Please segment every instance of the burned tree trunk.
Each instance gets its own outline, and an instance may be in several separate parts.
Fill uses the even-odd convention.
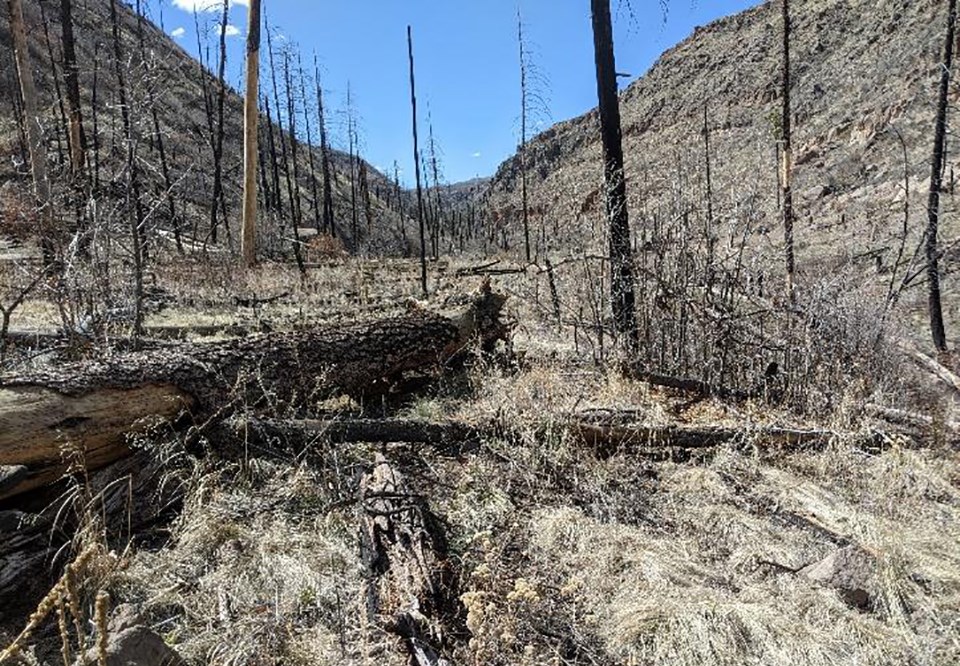
[[[421,289],[424,296],[428,294],[426,263],[426,244],[424,218],[424,209],[420,171],[420,158],[418,142],[417,109],[412,29],[408,24],[407,31],[410,88],[411,94],[413,146],[417,193],[418,215],[420,238]]]
[[[223,148],[225,133],[225,102],[227,93],[226,74],[226,36],[229,19],[229,0],[224,0],[220,25],[219,46],[218,76],[217,121],[213,155],[214,161],[213,187],[210,216],[211,238],[213,243],[217,243],[218,206],[222,209],[224,229],[229,239],[230,232],[224,200],[223,175]]]
[[[787,298],[791,304],[795,299],[795,285],[794,222],[792,187],[792,125],[790,52],[791,26],[789,0],[782,0],[782,74],[781,78],[782,94],[782,110],[781,114],[782,130],[782,169],[781,180],[782,214],[784,230]]]
[[[63,450],[75,452],[90,470],[127,455],[127,435],[147,430],[158,422],[188,415],[199,425],[242,407],[249,408],[304,406],[327,395],[372,393],[388,389],[405,371],[426,371],[450,359],[473,341],[489,343],[505,336],[508,329],[498,318],[505,299],[485,288],[468,308],[449,316],[423,311],[364,324],[318,328],[300,332],[269,334],[215,343],[128,353],[109,358],[61,367],[54,371],[0,376],[0,467],[22,465],[30,469],[27,478],[0,494],[0,499],[56,481],[64,472]]]
[[[942,64],[935,132],[933,155],[931,162],[931,176],[928,203],[928,223],[924,238],[927,264],[929,316],[934,345],[938,352],[947,352],[947,345],[941,299],[938,255],[938,236],[940,197],[945,150],[947,125],[946,120],[953,56],[955,27],[957,19],[957,0],[949,0],[947,25],[944,50],[944,60]]]
[[[249,21],[246,51],[246,84],[244,103],[244,158],[243,209],[241,239],[241,253],[244,266],[250,268],[256,264],[256,239],[257,187],[259,114],[258,100],[259,88],[260,14],[260,0],[252,0],[249,9]]]
[[[69,109],[69,132],[73,173],[79,179],[84,178],[86,166],[86,139],[83,128],[80,91],[79,86],[79,73],[73,29],[72,0],[61,0],[61,22],[64,75],[67,102]]]
[[[50,188],[47,167],[47,151],[39,111],[24,22],[21,0],[9,0],[10,18],[10,29],[12,36],[17,71],[23,105],[23,118],[28,144],[35,196],[40,215],[40,236],[44,262],[48,265],[54,264],[56,252],[54,238],[55,230]]]
[[[330,235],[335,237],[336,233],[334,221],[332,191],[332,176],[330,166],[330,159],[323,100],[323,93],[319,71],[319,67],[316,54],[314,54],[314,61],[316,92],[318,108],[318,119],[321,147],[322,172],[324,181],[323,190],[323,216],[324,228]]]
[[[629,356],[634,356],[639,346],[639,337],[635,309],[634,277],[625,181],[620,114],[609,0],[591,0],[600,121],[603,149],[605,181],[607,193],[606,206],[609,226],[611,277],[611,302],[615,327],[623,347]]]
[[[133,215],[130,221],[131,241],[131,251],[133,256],[134,282],[134,337],[138,338],[142,334],[143,312],[143,272],[145,257],[143,231],[143,216],[141,206],[133,127],[128,99],[124,67],[125,62],[116,0],[111,0],[110,8],[115,71],[126,150],[126,194],[125,207],[127,215]]]

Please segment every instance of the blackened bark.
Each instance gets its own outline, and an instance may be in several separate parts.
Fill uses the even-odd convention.
[[[791,23],[789,7],[789,0],[781,0],[782,18],[782,68],[781,79],[782,89],[781,93],[782,103],[782,168],[781,181],[782,211],[785,245],[785,259],[787,282],[787,296],[790,303],[795,302],[794,218],[792,188],[792,123],[790,55]]]
[[[79,73],[73,28],[72,0],[61,0],[61,23],[64,76],[66,95],[69,112],[71,157],[74,176],[82,181],[85,177],[86,161],[86,138],[84,130],[79,85]]]
[[[931,171],[930,187],[928,201],[928,222],[925,234],[925,247],[927,263],[929,313],[932,337],[937,350],[941,352],[947,351],[947,346],[941,299],[939,264],[938,259],[938,234],[940,203],[940,194],[942,186],[947,124],[947,112],[949,89],[953,59],[954,39],[957,16],[957,0],[949,0],[948,9],[948,18],[940,83]]]
[[[330,235],[336,237],[336,232],[334,219],[332,193],[332,175],[330,167],[330,159],[323,101],[323,93],[319,71],[319,67],[316,54],[314,55],[316,91],[318,107],[318,120],[321,144],[321,153],[323,181],[323,217],[324,227]]]
[[[634,356],[640,346],[635,309],[634,276],[625,183],[619,103],[609,0],[591,0],[600,122],[603,147],[606,190],[606,207],[609,224],[611,279],[611,303],[615,327],[624,350],[628,356]]]
[[[224,113],[226,94],[226,83],[225,76],[227,55],[226,50],[226,35],[229,19],[229,0],[223,0],[223,8],[220,25],[218,73],[217,122],[214,143],[214,166],[213,187],[210,218],[211,240],[217,243],[218,210],[222,208],[224,229],[229,239],[229,228],[224,201],[222,177],[222,164],[225,129],[224,124],[225,120]]]
[[[420,240],[421,289],[424,296],[428,295],[427,282],[426,259],[426,241],[424,217],[424,210],[420,170],[420,159],[418,143],[417,114],[417,107],[415,87],[415,76],[412,32],[412,28],[408,25],[407,32],[411,98],[412,116],[414,161],[416,178]]]

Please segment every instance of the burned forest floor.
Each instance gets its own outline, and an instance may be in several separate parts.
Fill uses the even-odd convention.
[[[486,350],[470,349],[429,373],[414,373],[376,395],[327,395],[295,409],[278,404],[235,408],[227,435],[204,427],[159,427],[132,442],[133,457],[106,479],[84,472],[80,455],[67,480],[32,502],[3,499],[0,529],[9,545],[29,519],[51,544],[28,591],[0,602],[0,648],[18,644],[10,663],[71,663],[85,652],[93,662],[124,618],[149,631],[189,664],[784,664],[944,664],[960,662],[960,436],[949,362],[923,367],[911,340],[887,343],[877,357],[848,355],[849,374],[799,373],[808,386],[784,386],[772,356],[738,357],[741,392],[695,391],[660,380],[697,375],[696,352],[653,377],[622,372],[601,316],[604,304],[583,293],[587,268],[522,266],[506,260],[431,262],[429,299],[419,299],[419,267],[413,260],[349,260],[311,263],[304,279],[290,266],[266,265],[248,274],[227,266],[171,261],[149,275],[143,348],[175,352],[183,345],[386,318],[420,310],[445,312],[462,306],[484,284],[508,298],[501,316],[510,326],[509,340]],[[99,337],[61,335],[63,311],[39,293],[25,300],[12,317],[3,370],[16,372],[122,352],[129,347],[122,309],[106,312]],[[350,434],[353,428],[413,428],[412,442]],[[255,425],[266,421],[287,428],[258,435]],[[107,519],[106,497],[126,509]],[[669,354],[661,344],[658,361],[666,367]],[[63,593],[40,600],[56,584]]]

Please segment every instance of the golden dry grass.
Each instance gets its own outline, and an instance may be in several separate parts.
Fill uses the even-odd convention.
[[[384,449],[444,522],[463,607],[458,636],[451,638],[456,663],[477,664],[942,664],[960,661],[960,459],[951,447],[909,449],[897,438],[883,454],[869,454],[840,440],[825,452],[774,453],[748,447],[707,453],[684,463],[653,463],[624,453],[604,459],[548,425],[593,408],[629,410],[647,424],[813,425],[851,432],[866,426],[860,409],[865,394],[893,401],[903,395],[902,376],[886,385],[839,387],[831,411],[805,416],[759,402],[693,401],[592,365],[590,347],[574,348],[570,327],[559,329],[550,321],[543,276],[507,276],[497,286],[514,294],[510,315],[519,321],[514,345],[527,356],[511,368],[490,360],[475,363],[465,381],[442,382],[399,410],[402,417],[504,423],[524,435],[518,439],[485,441],[480,451],[455,460],[427,450],[393,445]],[[373,450],[362,446],[333,448],[320,443],[303,459],[201,459],[187,476],[184,505],[163,544],[130,549],[105,585],[115,603],[137,603],[153,628],[195,664],[405,664],[396,641],[368,624],[361,596],[364,575],[357,551],[357,481],[373,460]],[[262,318],[286,326],[397,311],[417,295],[417,282],[406,266],[349,260],[344,268],[317,268],[303,284],[289,267],[269,266],[245,278],[231,271],[195,274],[172,265],[159,281],[180,300],[196,301],[158,314],[151,324],[246,323]],[[794,571],[835,551],[839,538],[873,554],[877,604],[869,613],[848,607],[834,589],[819,587]],[[458,279],[448,267],[431,307],[471,288],[478,278]],[[249,312],[230,303],[233,295],[265,297],[290,290],[290,298]]]

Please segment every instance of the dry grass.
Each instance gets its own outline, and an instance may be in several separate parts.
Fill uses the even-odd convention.
[[[524,434],[519,441],[487,441],[478,453],[455,459],[398,445],[383,449],[445,524],[463,612],[453,648],[456,663],[475,664],[944,664],[960,660],[960,459],[953,448],[908,449],[897,444],[876,456],[839,442],[824,452],[771,454],[747,449],[710,452],[683,464],[649,462],[624,454],[602,459],[549,425],[591,408],[629,409],[644,423],[819,425],[852,432],[865,425],[860,409],[864,396],[896,402],[903,382],[850,385],[835,394],[831,411],[804,415],[761,402],[732,404],[713,399],[694,401],[593,366],[589,343],[572,344],[572,330],[552,324],[542,276],[507,276],[498,286],[515,294],[511,315],[519,321],[516,345],[526,356],[510,367],[499,360],[476,362],[466,380],[441,383],[398,411],[404,417],[501,422]],[[185,484],[185,503],[163,544],[132,549],[103,584],[115,604],[136,603],[152,626],[192,664],[405,664],[395,640],[368,624],[361,594],[365,576],[357,552],[357,481],[373,462],[373,449],[325,447],[321,441],[306,458],[196,459]],[[245,323],[267,320],[278,327],[400,311],[417,293],[416,273],[401,263],[348,260],[343,267],[315,268],[304,283],[290,267],[268,266],[245,277],[225,266],[205,270],[168,264],[157,279],[179,302],[153,319],[151,324]],[[846,606],[835,590],[817,586],[794,571],[835,551],[838,542],[850,542],[873,554],[876,604],[867,613]],[[434,276],[440,287],[431,307],[471,288],[476,278],[456,279],[453,264]],[[287,291],[291,296],[254,310],[233,305],[232,296],[266,297]]]

